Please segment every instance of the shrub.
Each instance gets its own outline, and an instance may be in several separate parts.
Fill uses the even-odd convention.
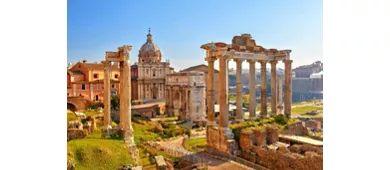
[[[283,115],[280,114],[280,115],[275,116],[274,119],[277,124],[281,125],[285,125],[289,122],[289,118],[287,116]]]
[[[102,107],[103,109],[104,105],[102,102],[92,102],[88,105],[87,109],[96,109],[100,107]]]

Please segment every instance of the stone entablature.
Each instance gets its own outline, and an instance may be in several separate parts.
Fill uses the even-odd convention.
[[[172,73],[167,75],[167,84],[171,85],[186,86],[198,86],[205,87],[204,73],[200,72],[191,71],[189,72],[184,72]]]

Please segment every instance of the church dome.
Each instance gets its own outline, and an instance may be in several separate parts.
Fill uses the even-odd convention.
[[[154,43],[153,42],[152,36],[149,28],[149,32],[147,35],[147,42],[142,45],[139,51],[139,63],[160,63],[161,61],[161,53],[159,47]]]

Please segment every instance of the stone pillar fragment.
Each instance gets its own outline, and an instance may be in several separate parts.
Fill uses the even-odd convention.
[[[256,111],[255,113],[256,108],[256,104],[255,99],[256,99],[255,92],[255,61],[251,60],[248,60],[249,64],[249,119],[255,119],[256,115]]]
[[[291,65],[293,61],[291,60],[283,60],[283,61],[285,64],[285,83],[284,88],[285,94],[284,101],[284,114],[289,117],[291,116],[291,112],[292,98],[292,72]]]
[[[219,123],[220,129],[223,134],[228,137],[231,137],[232,135],[231,131],[228,127],[228,111],[227,87],[227,60],[225,57],[225,56],[220,55],[219,58],[219,65],[220,69],[219,78],[220,94],[219,105]]]
[[[282,76],[278,76],[278,100],[277,98],[278,102],[278,114],[283,114],[282,112],[283,108],[282,110],[283,106],[283,89],[282,91],[283,83],[283,78]]]
[[[214,126],[216,125],[215,121],[214,102],[214,61],[217,59],[214,57],[210,57],[212,56],[208,57],[207,56],[206,60],[208,63],[207,82],[207,107],[208,121],[207,126]]]
[[[276,96],[277,98],[276,89],[277,91],[276,86],[277,86],[276,81],[277,77],[276,76],[276,65],[278,61],[272,61],[270,62],[271,64],[271,114],[269,115],[274,116],[275,116],[277,111],[275,110],[277,110],[276,107],[277,109],[276,102]]]
[[[267,84],[266,79],[267,81],[266,72],[266,65],[267,61],[263,60],[260,61],[261,67],[261,77],[260,75],[261,81],[260,89],[261,99],[261,109],[260,107],[261,113],[261,117],[264,118],[267,116]]]
[[[241,78],[242,72],[242,60],[240,59],[236,59],[234,60],[236,63],[236,120],[243,123],[244,119],[242,107],[242,82]]]
[[[105,61],[104,64],[105,64],[104,73],[104,129],[110,129],[111,127],[111,99],[110,88],[111,90],[110,81],[110,67],[111,63],[107,61]]]
[[[119,113],[119,127],[122,129],[124,129],[124,115],[127,109],[124,104],[126,95],[125,95],[126,93],[124,92],[125,88],[124,82],[125,78],[124,67],[125,64],[122,60],[120,63],[119,61],[120,73],[119,78],[120,82],[119,89],[119,104],[120,108]]]

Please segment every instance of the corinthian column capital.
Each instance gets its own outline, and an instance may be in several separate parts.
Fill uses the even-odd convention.
[[[272,66],[277,64],[279,62],[275,60],[271,61],[270,62],[270,63]]]
[[[283,63],[288,64],[290,64],[294,61],[292,60],[283,60]]]

